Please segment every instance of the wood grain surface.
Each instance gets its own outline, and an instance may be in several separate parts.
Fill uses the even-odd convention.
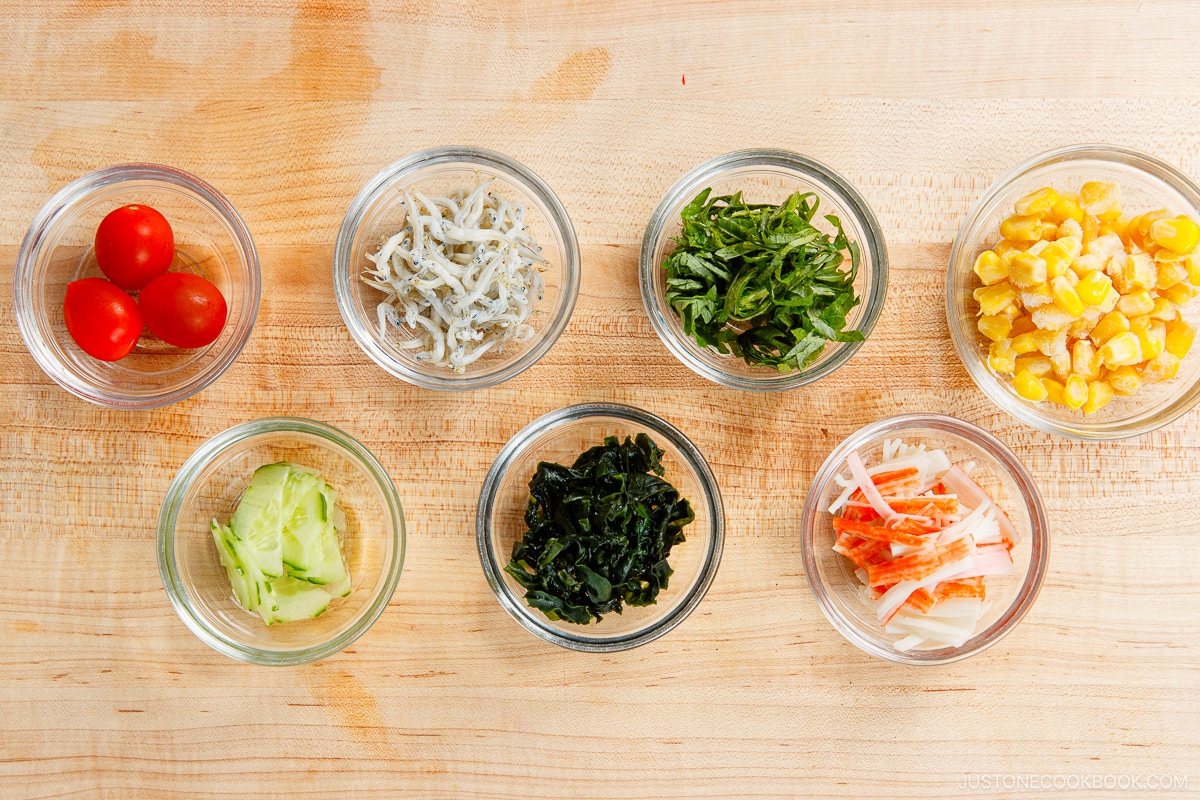
[[[0,281],[0,495],[9,509],[0,536],[0,798],[629,798],[1058,796],[1053,778],[1114,778],[1065,793],[1073,798],[1200,795],[1200,420],[1195,412],[1137,441],[1089,445],[1043,435],[1003,414],[973,385],[952,351],[943,311],[943,278],[953,234],[970,204],[1007,167],[1052,145],[1105,140],[1144,149],[1200,178],[1200,5],[1193,2],[716,2],[697,0],[426,2],[3,0],[0,6],[0,261],[10,271],[22,235],[49,195],[89,169],[128,160],[161,161],[196,173],[223,191],[244,216],[260,250],[265,288],[257,326],[237,363],[204,393],[160,411],[103,410],[72,398],[39,371],[16,331],[10,281]],[[986,427],[1015,449],[1039,481],[1053,528],[1050,568],[1039,601],[1014,633],[983,655],[947,667],[914,669],[877,662],[844,641],[817,609],[800,566],[797,525],[806,488],[827,452],[861,424],[904,411],[944,411]],[[278,413],[312,416],[347,430],[379,455],[398,487],[408,520],[408,560],[387,612],[351,649],[312,666],[278,670],[239,664],[208,649],[175,617],[159,579],[154,550],[156,516],[170,478],[195,447],[230,424]],[[474,504],[487,466],[512,434],[542,412],[589,399],[646,407],[680,427],[708,457],[724,494],[729,536],[717,580],[697,612],[668,636],[631,652],[599,656],[559,650],[530,636],[500,609],[481,572],[474,540]],[[889,298],[876,331],[853,361],[817,386],[754,397],[705,382],[675,361],[652,332],[636,286],[637,243],[654,204],[681,173],[710,156],[751,145],[795,149],[833,166],[860,189],[881,219],[893,264]],[[386,376],[354,346],[335,308],[330,276],[333,236],[350,199],[381,166],[420,147],[458,143],[493,147],[529,165],[557,191],[582,241],[583,280],[575,315],[555,348],[532,369],[501,387],[465,395],[420,390]]]

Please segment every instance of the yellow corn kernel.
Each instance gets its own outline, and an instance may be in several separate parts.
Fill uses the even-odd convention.
[[[1182,319],[1166,327],[1165,351],[1181,360],[1186,357],[1192,346],[1196,333],[1195,328]]]
[[[1089,397],[1088,382],[1080,374],[1070,374],[1064,384],[1061,403],[1072,410],[1079,410]]]
[[[1038,351],[1052,359],[1056,356],[1067,351],[1067,334],[1065,330],[1039,330],[1032,332]]]
[[[1057,236],[1058,227],[1055,223],[1048,221],[1042,221],[1039,226],[1038,230],[1040,239],[1045,240],[1054,240]]]
[[[1003,257],[1006,253],[1024,251],[1029,246],[1029,242],[1018,242],[1006,239],[1002,239],[993,247],[993,251],[999,256]]]
[[[1004,308],[1001,312],[999,316],[1003,316],[1007,318],[1011,321],[1019,317],[1023,314],[1023,310],[1018,303],[1014,302]]]
[[[1082,242],[1080,237],[1072,235],[1058,237],[1056,243],[1064,249],[1068,254],[1071,260],[1078,258],[1082,253]]]
[[[1052,365],[1052,371],[1056,378],[1064,381],[1071,372],[1072,360],[1069,350],[1065,347],[1062,350],[1049,357]]]
[[[991,285],[1005,279],[1008,275],[1007,267],[1001,263],[1000,257],[990,250],[985,250],[979,254],[974,264],[973,271],[985,285]]]
[[[1122,295],[1117,306],[1118,310],[1128,318],[1149,314],[1154,308],[1154,298],[1147,290],[1142,289]]]
[[[1115,219],[1102,220],[1099,231],[1103,235],[1111,234],[1118,236],[1127,246],[1127,228],[1130,220],[1127,217],[1121,216]]]
[[[994,315],[990,316],[983,316],[978,319],[977,326],[979,332],[992,341],[998,341],[1008,337],[1012,327],[1012,322],[1007,316],[1001,315]]]
[[[1087,307],[1082,316],[1071,323],[1067,329],[1068,335],[1070,339],[1084,339],[1088,337],[1102,315],[1097,308],[1091,307]]]
[[[1037,327],[1030,316],[1026,315],[1022,315],[1013,319],[1010,335],[1014,337],[1023,334],[1033,332]]]
[[[1113,388],[1109,383],[1102,381],[1095,381],[1088,384],[1088,398],[1081,407],[1085,414],[1089,414],[1097,412],[1111,401],[1115,394]]]
[[[1165,248],[1160,248],[1152,255],[1157,265],[1173,263],[1182,263],[1187,259],[1190,254],[1180,254]]]
[[[1183,261],[1163,263],[1159,260],[1157,268],[1157,278],[1155,284],[1155,288],[1162,290],[1168,289],[1184,280],[1188,277],[1187,269]]]
[[[1012,285],[1022,288],[1030,288],[1045,283],[1048,278],[1046,261],[1038,256],[1027,253],[1018,253],[1011,259],[1009,280]]]
[[[1040,355],[1026,354],[1017,356],[1015,363],[1015,371],[1018,372],[1025,370],[1038,377],[1044,377],[1053,373],[1053,364],[1050,358]]]
[[[1063,308],[1058,302],[1053,302],[1033,309],[1031,316],[1035,325],[1039,328],[1049,332],[1064,331],[1071,326],[1078,318]]]
[[[1184,216],[1174,219],[1165,219],[1154,221],[1150,227],[1149,236],[1153,242],[1176,253],[1190,253],[1200,241],[1200,225]]]
[[[981,313],[986,316],[996,315],[1000,313],[1017,298],[1016,292],[1008,282],[1003,282],[976,290],[975,298],[979,303]]]
[[[1011,349],[1012,341],[1008,339],[1003,339],[997,342],[993,342],[989,349],[989,365],[995,372],[1003,374],[1012,374],[1015,369],[1015,361],[1017,354]]]
[[[1147,315],[1130,319],[1131,331],[1138,338],[1142,353],[1142,360],[1148,360],[1154,358],[1165,349],[1167,331],[1165,322],[1153,319]]]
[[[1112,281],[1108,276],[1099,270],[1094,270],[1082,276],[1074,288],[1080,300],[1086,305],[1095,306],[1099,305],[1103,300],[1112,286]]]
[[[1047,278],[1052,279],[1063,275],[1069,271],[1069,267],[1073,259],[1066,247],[1059,242],[1052,242],[1035,254],[1042,259],[1046,265]]]
[[[1108,381],[1116,394],[1128,396],[1135,395],[1144,383],[1144,379],[1139,371],[1134,366],[1128,365],[1119,368],[1111,372],[1108,377]]]
[[[1072,345],[1072,371],[1086,380],[1093,380],[1099,377],[1101,362],[1096,346],[1090,341],[1085,339],[1079,339]]]
[[[1177,307],[1169,300],[1164,297],[1159,297],[1155,299],[1154,307],[1149,316],[1153,319],[1159,319],[1169,323],[1179,317]]]
[[[1020,334],[1012,339],[1011,347],[1014,352],[1018,354],[1025,354],[1034,352],[1038,350],[1037,335],[1037,331]]]
[[[1142,375],[1146,382],[1157,383],[1172,379],[1177,375],[1181,360],[1170,352],[1163,352],[1146,364],[1142,370]]]
[[[1060,223],[1056,232],[1058,238],[1074,238],[1079,239],[1082,244],[1083,233],[1083,229],[1080,223],[1074,219],[1067,219]]]
[[[1064,403],[1064,384],[1055,378],[1051,377],[1042,377],[1041,382],[1047,393],[1046,400],[1060,405]]]
[[[1058,194],[1052,187],[1043,187],[1017,200],[1013,206],[1017,215],[1041,215],[1050,211],[1059,198]]]
[[[1019,291],[1018,295],[1020,303],[1028,310],[1035,310],[1040,306],[1052,304],[1055,300],[1048,284],[1044,283],[1030,288],[1024,288]],[[1035,325],[1039,323],[1035,319]]]
[[[1184,265],[1187,271],[1188,281],[1194,286],[1200,286],[1200,257],[1194,254],[1190,254],[1185,258]]]
[[[1069,314],[1074,318],[1080,317],[1084,310],[1084,304],[1076,290],[1065,277],[1060,276],[1054,278],[1051,282],[1051,289],[1055,297],[1056,303],[1061,309]]]
[[[1084,217],[1084,212],[1081,206],[1078,196],[1070,194],[1059,194],[1049,212],[1049,218],[1056,222],[1061,223],[1069,219],[1081,224]]]
[[[1118,217],[1120,212],[1120,190],[1117,184],[1108,182],[1090,181],[1082,186],[1080,192],[1080,205],[1087,214],[1099,217],[1116,211]]]
[[[1114,287],[1110,287],[1105,297],[1097,308],[1101,313],[1106,314],[1116,309],[1121,297],[1120,293]]]
[[[1005,219],[1000,226],[1000,233],[1006,239],[1017,241],[1032,242],[1041,238],[1041,220],[1035,216],[1025,216],[1017,215]]]
[[[1076,256],[1071,265],[1071,269],[1077,276],[1081,278],[1089,272],[1096,271],[1103,271],[1104,264],[1098,256],[1088,254]]]
[[[1106,314],[1092,331],[1089,338],[1097,346],[1101,346],[1114,336],[1130,330],[1130,324],[1128,318],[1119,311],[1113,311]]]
[[[1047,398],[1048,393],[1041,379],[1026,370],[1018,372],[1013,379],[1013,386],[1018,395],[1033,402],[1041,402]]]
[[[1194,286],[1189,283],[1179,283],[1161,292],[1161,296],[1181,307],[1185,305],[1200,291]]]
[[[1125,259],[1115,282],[1119,290],[1125,293],[1154,287],[1157,279],[1157,270],[1154,260],[1148,255],[1144,253],[1138,253]]]
[[[1099,349],[1098,354],[1104,365],[1111,370],[1122,366],[1138,364],[1143,360],[1140,342],[1135,334],[1127,331],[1114,336],[1102,345]]]
[[[1099,228],[1100,222],[1095,216],[1090,214],[1086,216],[1081,224],[1082,230],[1081,240],[1086,252],[1092,242],[1099,236]]]

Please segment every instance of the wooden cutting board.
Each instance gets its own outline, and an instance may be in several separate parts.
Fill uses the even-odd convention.
[[[245,217],[262,254],[264,294],[255,333],[233,368],[201,395],[156,412],[110,412],[73,399],[38,370],[16,331],[9,280],[0,281],[0,494],[8,511],[0,535],[0,798],[144,798],[187,797],[636,798],[1042,796],[1074,784],[1077,797],[1188,797],[1200,792],[1200,420],[1196,412],[1137,440],[1089,445],[1043,435],[1001,413],[969,380],[946,335],[942,286],[951,240],[970,204],[1008,166],[1055,145],[1106,140],[1145,150],[1200,178],[1200,6],[1194,3],[674,2],[289,2],[4,0],[0,11],[0,263],[10,270],[26,226],[51,194],[89,169],[129,160],[161,161],[195,173],[222,190]],[[1015,449],[1039,481],[1053,527],[1049,573],[1037,604],[1016,631],[987,653],[949,667],[914,669],[877,662],[845,642],[819,612],[802,575],[797,534],[801,504],[817,466],[841,439],[866,422],[906,411],[942,411],[982,425]],[[345,429],[377,453],[397,484],[409,521],[408,558],[400,585],[382,619],[348,651],[309,667],[278,669],[242,665],[210,651],[176,619],[159,580],[154,549],[156,515],[170,478],[195,447],[230,424],[277,413],[312,416]],[[474,503],[487,466],[512,433],[543,412],[588,399],[646,407],[680,427],[708,457],[723,490],[730,529],[719,575],[698,611],[670,635],[632,652],[598,656],[559,650],[532,637],[502,611],[484,580],[474,546]],[[576,312],[560,342],[537,366],[500,388],[463,395],[417,390],[382,373],[353,345],[336,309],[330,280],[333,235],[352,196],[383,165],[419,147],[475,144],[506,152],[539,172],[561,197],[581,237],[584,275]],[[849,365],[807,389],[762,397],[716,387],[679,365],[651,331],[636,285],[637,244],[653,206],[681,173],[710,156],[753,145],[795,149],[830,165],[859,187],[882,221],[892,263],[890,295],[876,332]]]

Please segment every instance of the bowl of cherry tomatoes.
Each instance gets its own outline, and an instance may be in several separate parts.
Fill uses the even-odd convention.
[[[14,271],[14,297],[18,328],[33,357],[47,375],[72,394],[102,406],[134,409],[155,408],[181,400],[206,388],[232,364],[249,337],[257,312],[261,289],[259,262],[251,235],[234,207],[212,186],[181,170],[153,164],[124,164],[87,173],[58,192],[35,217],[20,248]]]

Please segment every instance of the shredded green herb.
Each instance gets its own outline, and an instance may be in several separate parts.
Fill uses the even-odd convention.
[[[672,547],[685,541],[683,528],[695,519],[689,503],[663,477],[662,450],[643,432],[634,439],[612,436],[581,454],[571,467],[541,461],[529,485],[531,496],[524,518],[528,529],[515,544],[505,571],[526,588],[525,600],[551,619],[583,624],[601,620],[604,613],[622,612],[622,605],[643,606],[654,604],[660,589],[667,588],[672,571],[667,560]]]
[[[796,192],[781,205],[745,203],[739,193],[710,199],[711,188],[704,189],[682,210],[682,231],[663,267],[668,271],[666,299],[680,319],[685,332],[699,345],[741,357],[749,366],[770,366],[782,372],[805,369],[818,358],[827,342],[862,341],[861,331],[845,329],[847,313],[860,302],[852,287],[861,261],[859,246],[847,238],[837,217],[830,215],[824,217],[837,231],[834,237],[811,225],[820,201],[815,194]],[[843,270],[844,250],[850,253],[851,267]]]

